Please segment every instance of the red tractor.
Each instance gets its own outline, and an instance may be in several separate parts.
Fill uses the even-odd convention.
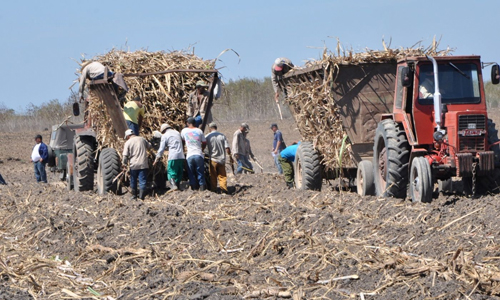
[[[481,69],[482,65],[478,56],[445,56],[441,57],[413,57],[398,62],[394,105],[390,114],[382,114],[375,134],[373,159],[374,171],[374,182],[377,195],[402,197],[406,196],[406,187],[409,183],[409,195],[413,201],[431,202],[435,183],[438,180],[441,190],[451,190],[452,177],[462,177],[465,194],[474,194],[478,183],[484,184],[488,174],[494,170],[499,154],[497,131],[493,122],[488,119]],[[494,65],[492,74],[498,73],[498,65]],[[498,79],[492,76],[492,83],[498,83]]]
[[[284,76],[283,84],[291,90],[301,84],[322,82],[328,78],[332,81],[322,84],[331,88],[331,95],[350,143],[350,154],[355,164],[342,167],[342,172],[334,170],[325,171],[320,162],[326,157],[312,143],[305,141],[298,148],[295,165],[295,175],[296,187],[304,189],[321,189],[322,178],[333,178],[339,173],[356,180],[358,194],[405,198],[408,194],[414,202],[431,202],[433,195],[434,183],[438,182],[440,191],[451,191],[452,177],[462,178],[465,193],[471,195],[476,192],[476,187],[486,187],[491,180],[488,174],[492,172],[499,160],[500,152],[495,124],[488,119],[482,74],[482,65],[479,56],[442,56],[436,57],[420,56],[406,58],[402,60],[377,63],[339,64],[333,68],[330,63],[292,70]],[[296,116],[315,115],[307,111],[311,107],[288,99]],[[498,84],[499,65],[492,66],[492,83]],[[327,108],[333,104],[325,100],[324,104]],[[300,126],[307,126],[308,122],[301,122]],[[327,132],[331,129],[325,127],[322,131]]]

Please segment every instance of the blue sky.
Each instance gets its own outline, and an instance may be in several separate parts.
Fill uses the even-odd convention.
[[[305,59],[318,58],[324,44],[331,50],[335,50],[337,37],[345,47],[360,51],[366,48],[381,49],[383,37],[387,42],[392,39],[392,47],[409,47],[419,41],[426,45],[430,44],[434,36],[441,39],[441,48],[456,48],[455,55],[478,54],[486,62],[500,61],[499,0],[433,0],[357,0],[225,1],[127,1],[72,1],[27,1],[6,1],[0,10],[0,105],[21,111],[30,103],[37,105],[55,99],[65,101],[69,95],[69,88],[76,77],[77,60],[84,55],[88,58],[107,52],[114,47],[133,50],[146,49],[150,51],[186,49],[193,46],[197,55],[207,59],[215,58],[223,49],[232,48],[240,54],[242,61],[228,51],[216,67],[226,66],[221,72],[226,80],[248,77],[261,78],[270,75],[270,67],[276,57],[285,56],[300,66]]]

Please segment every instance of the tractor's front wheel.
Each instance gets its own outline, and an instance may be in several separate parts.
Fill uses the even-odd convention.
[[[413,159],[410,174],[410,195],[413,202],[424,202],[428,203],[432,201],[433,189],[431,169],[429,163],[425,157],[417,157]]]
[[[374,156],[373,158],[375,187],[377,196],[402,198],[406,197],[408,182],[408,170],[410,150],[405,131],[403,127],[395,122],[391,119],[385,119],[380,122],[376,130],[374,144]]]

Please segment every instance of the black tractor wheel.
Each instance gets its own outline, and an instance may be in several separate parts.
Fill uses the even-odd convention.
[[[89,137],[76,136],[74,143],[74,151],[73,178],[74,190],[78,192],[81,191],[87,191],[93,189],[94,174],[94,161],[93,138]]]
[[[405,131],[401,125],[396,123],[390,119],[380,121],[376,130],[374,144],[374,156],[373,158],[375,187],[377,196],[402,198],[406,197],[408,182],[408,170],[410,150]]]
[[[74,190],[72,189],[74,188],[73,181],[73,176],[70,168],[70,164],[71,163],[67,162],[66,167],[66,186],[68,191]]]
[[[320,163],[320,157],[318,153],[314,148],[313,144],[309,142],[302,142],[298,147],[295,158],[294,165],[294,177],[295,185],[297,189],[308,190],[321,190],[322,182],[321,170]]]
[[[430,165],[425,157],[417,157],[413,159],[410,174],[410,196],[413,202],[423,202],[428,203],[432,201],[433,191],[432,177]]]
[[[498,137],[498,130],[497,130],[494,122],[490,119],[488,119],[488,144],[491,145],[499,142],[500,141]],[[492,151],[494,151],[494,155],[495,167],[500,167],[500,145],[496,144],[489,149]]]
[[[55,167],[56,165],[55,155],[53,150],[50,145],[47,145],[48,159],[47,167]]]
[[[121,165],[120,158],[118,154],[115,149],[111,148],[106,148],[101,151],[100,155],[98,168],[97,175],[97,187],[99,195],[103,195],[109,192],[119,194],[119,189],[118,180],[113,180],[121,173]]]
[[[357,193],[362,196],[375,195],[374,173],[372,161],[362,160],[358,165],[356,181]]]

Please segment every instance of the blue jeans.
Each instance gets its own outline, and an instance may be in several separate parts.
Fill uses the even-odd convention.
[[[93,78],[93,80],[97,80],[104,79],[104,73],[103,73],[99,75],[98,75]],[[108,71],[108,77],[111,77],[114,73],[110,71]]]
[[[141,169],[139,170],[130,170],[130,185],[132,190],[137,190],[137,179],[139,179],[139,189],[144,190],[146,189],[146,185],[147,179],[148,169]]]
[[[47,183],[47,180],[45,168],[46,163],[45,162],[41,162],[37,161],[39,162],[34,162],[34,169],[35,175],[37,182],[40,182]]]
[[[280,163],[278,159],[279,157],[279,155],[277,155],[273,157],[274,159],[275,164],[278,170],[279,175],[280,174],[283,174],[283,170]]]
[[[127,126],[130,129],[134,132],[134,135],[139,136],[139,125],[128,120],[126,120]]]
[[[0,173],[0,184],[6,185],[7,184],[1,175]]]
[[[196,155],[192,155],[194,156],[191,156],[187,159],[188,169],[189,182],[191,187],[194,188],[198,188],[203,185],[205,185],[204,166],[204,160],[202,156]]]
[[[249,160],[249,158],[248,157],[243,155],[239,155],[239,157],[237,160],[237,169],[236,173],[240,175],[243,171],[244,170],[247,172],[254,173],[253,168],[253,166]],[[243,167],[245,168],[247,169],[243,169]],[[249,171],[250,170],[252,171]]]

